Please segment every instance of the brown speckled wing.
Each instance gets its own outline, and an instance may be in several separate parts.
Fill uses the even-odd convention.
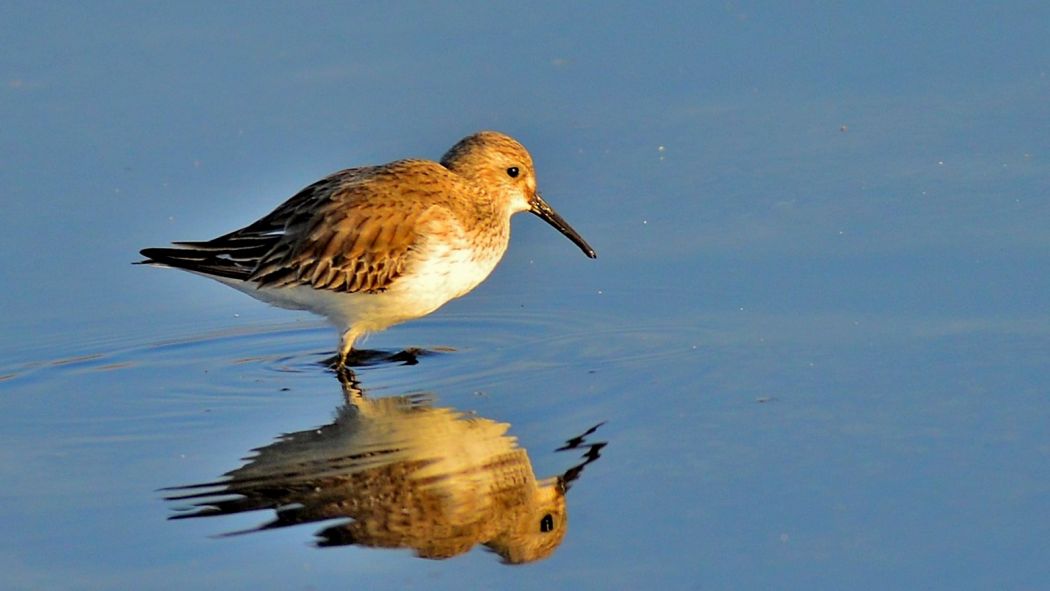
[[[308,286],[331,291],[377,293],[385,290],[403,274],[422,237],[459,227],[452,209],[456,200],[452,195],[466,191],[461,179],[437,163],[423,160],[404,160],[380,166],[353,168],[337,172],[308,186],[253,224],[208,241],[175,243],[176,248],[152,248],[141,251],[148,261],[214,276],[257,283],[260,287]]]
[[[426,182],[446,172],[432,163],[406,161],[378,168],[352,169],[328,178],[329,185],[315,189],[311,198],[295,203],[291,199],[282,220],[270,220],[269,227],[280,226],[283,232],[269,251],[260,258],[249,279],[264,287],[303,285],[334,291],[376,293],[384,291],[403,273],[413,248],[421,238],[418,230],[434,213],[432,206],[439,197],[439,183]]]

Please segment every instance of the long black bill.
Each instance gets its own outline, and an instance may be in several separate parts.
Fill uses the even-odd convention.
[[[530,212],[536,215],[545,221],[567,237],[574,243],[590,258],[595,259],[597,256],[594,250],[572,227],[543,200],[539,193],[536,193],[531,201],[531,205]]]

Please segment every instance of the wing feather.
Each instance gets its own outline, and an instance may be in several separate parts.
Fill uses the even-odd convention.
[[[332,291],[377,293],[385,290],[403,274],[415,249],[423,238],[421,230],[442,216],[442,207],[434,207],[448,200],[449,182],[460,183],[456,176],[437,163],[417,160],[405,160],[378,167],[353,168],[337,172],[305,188],[264,217],[245,227],[208,241],[174,243],[181,248],[147,249],[142,252],[150,261],[203,273],[254,282],[261,287],[309,286]]]
[[[435,205],[445,198],[446,185],[434,182],[436,176],[450,175],[444,168],[430,162],[404,161],[341,184],[327,193],[326,200],[300,209],[300,215],[284,219],[284,233],[270,251],[260,259],[249,279],[264,287],[303,285],[335,291],[377,293],[385,290],[404,273],[414,250],[422,239],[420,230],[439,214]]]

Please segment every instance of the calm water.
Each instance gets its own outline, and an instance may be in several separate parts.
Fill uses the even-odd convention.
[[[954,3],[779,7],[774,3],[730,2],[689,9],[667,5],[469,5],[458,9],[185,4],[177,8],[5,2],[0,8],[0,198],[6,224],[0,236],[0,392],[1,570],[4,589],[394,588],[1037,589],[1050,588],[1050,304],[1050,9],[1025,1],[965,9]],[[508,131],[532,150],[545,196],[600,253],[594,262],[535,217],[516,217],[511,249],[487,283],[432,316],[371,337],[366,346],[391,353],[413,346],[435,351],[414,365],[382,363],[358,370],[358,402],[319,361],[332,353],[338,335],[312,316],[267,307],[228,288],[184,273],[132,266],[140,247],[213,236],[251,221],[306,184],[335,169],[411,156],[437,157],[461,136],[484,127]],[[416,463],[439,467],[437,491],[503,528],[538,504],[509,503],[524,513],[486,510],[571,469],[601,442],[601,457],[585,466],[563,498],[567,527],[544,561],[508,567],[472,528],[444,561],[420,559],[413,550],[366,548],[373,539],[328,513],[332,503],[358,503],[358,523],[386,523],[380,496],[418,490],[398,475]],[[263,480],[237,481],[245,512],[171,521],[194,504],[170,489],[263,470]],[[513,455],[516,487],[466,496],[482,486],[441,467],[496,452]],[[284,517],[288,527],[224,537]],[[402,444],[368,434],[390,423]],[[575,450],[554,451],[604,421]],[[317,548],[327,538],[354,544]]]

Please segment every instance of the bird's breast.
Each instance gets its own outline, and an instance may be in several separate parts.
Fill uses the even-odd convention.
[[[426,314],[450,300],[466,294],[487,278],[498,263],[506,249],[506,240],[487,241],[481,243],[462,240],[431,240],[422,247],[405,273],[391,289],[401,291],[404,297]]]

